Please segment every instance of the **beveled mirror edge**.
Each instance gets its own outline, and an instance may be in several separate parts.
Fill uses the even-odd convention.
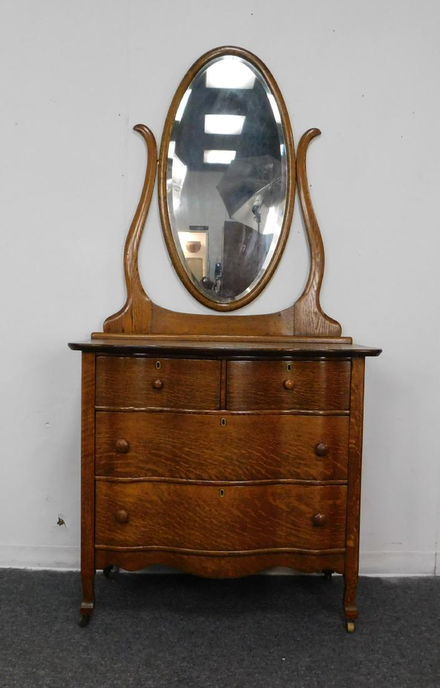
[[[223,46],[212,49],[201,56],[185,74],[175,93],[168,111],[162,135],[159,158],[158,181],[158,193],[160,214],[164,236],[169,255],[177,274],[184,285],[194,298],[207,307],[217,311],[228,312],[239,309],[254,300],[265,288],[275,272],[284,250],[290,231],[293,215],[296,185],[296,171],[295,152],[292,128],[287,108],[280,89],[273,75],[262,61],[254,54],[243,48],[232,46]],[[177,110],[183,95],[194,78],[210,61],[224,55],[233,55],[247,60],[262,74],[274,96],[280,111],[282,126],[286,139],[288,177],[286,192],[286,206],[280,236],[269,264],[263,276],[247,294],[233,302],[219,303],[208,298],[198,289],[183,266],[174,238],[169,217],[166,188],[168,149]]]

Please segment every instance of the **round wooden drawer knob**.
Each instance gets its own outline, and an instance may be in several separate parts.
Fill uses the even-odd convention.
[[[283,383],[284,388],[287,390],[293,390],[294,386],[294,384],[293,380],[289,379],[286,379]]]
[[[115,518],[117,522],[123,524],[123,523],[127,523],[129,518],[128,512],[124,509],[118,509],[115,514]]]
[[[328,454],[329,450],[328,446],[325,443],[321,442],[315,445],[315,452],[317,456],[322,457],[326,456]]]
[[[313,520],[313,525],[317,527],[321,527],[325,525],[327,521],[327,519],[326,515],[321,513],[318,513],[313,516],[312,522]]]
[[[157,379],[152,382],[152,384],[153,388],[158,390],[163,388],[163,381],[159,379]]]
[[[124,439],[118,439],[115,444],[116,450],[119,453],[127,453],[129,450],[130,446],[128,441]]]

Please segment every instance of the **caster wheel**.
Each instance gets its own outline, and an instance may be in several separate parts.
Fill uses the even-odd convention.
[[[346,629],[348,633],[353,633],[355,630],[355,622],[352,620],[347,620],[346,623]]]
[[[80,627],[84,627],[88,625],[90,621],[91,616],[88,614],[81,614],[80,616],[79,625]]]
[[[332,570],[324,570],[323,573],[324,577],[326,581],[330,581],[332,580],[332,576],[333,572]]]
[[[103,575],[107,578],[111,578],[112,574],[118,573],[119,569],[117,566],[109,565],[103,569]]]

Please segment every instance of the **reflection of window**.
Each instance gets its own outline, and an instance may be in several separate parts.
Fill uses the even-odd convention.
[[[208,134],[235,135],[240,135],[244,124],[245,116],[240,115],[220,114],[206,114],[205,117],[204,132]]]
[[[242,62],[238,57],[232,56],[227,56],[222,58],[210,66],[206,72],[206,88],[213,88],[244,89],[252,89],[255,81],[255,76],[251,69]]]
[[[204,163],[213,164],[221,164],[228,165],[231,161],[235,159],[236,154],[236,150],[205,150],[203,155],[203,159]]]

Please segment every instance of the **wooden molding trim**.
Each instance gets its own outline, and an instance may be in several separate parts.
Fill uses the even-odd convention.
[[[235,557],[270,554],[285,553],[308,554],[312,555],[345,554],[345,548],[312,549],[289,547],[265,548],[253,550],[239,550],[235,551],[223,550],[199,550],[187,548],[160,546],[153,545],[149,546],[123,546],[96,544],[94,549],[103,551],[108,550],[114,552],[163,552],[187,554],[195,556],[228,557]]]
[[[308,148],[312,139],[321,134],[320,130],[315,127],[305,132],[300,140],[297,153],[297,178],[301,209],[306,228],[310,252],[310,270],[308,279],[302,295],[294,305],[294,327],[295,335],[341,336],[341,325],[335,320],[325,314],[320,305],[320,292],[325,266],[324,248],[320,230],[314,210],[309,188],[306,161]]]

